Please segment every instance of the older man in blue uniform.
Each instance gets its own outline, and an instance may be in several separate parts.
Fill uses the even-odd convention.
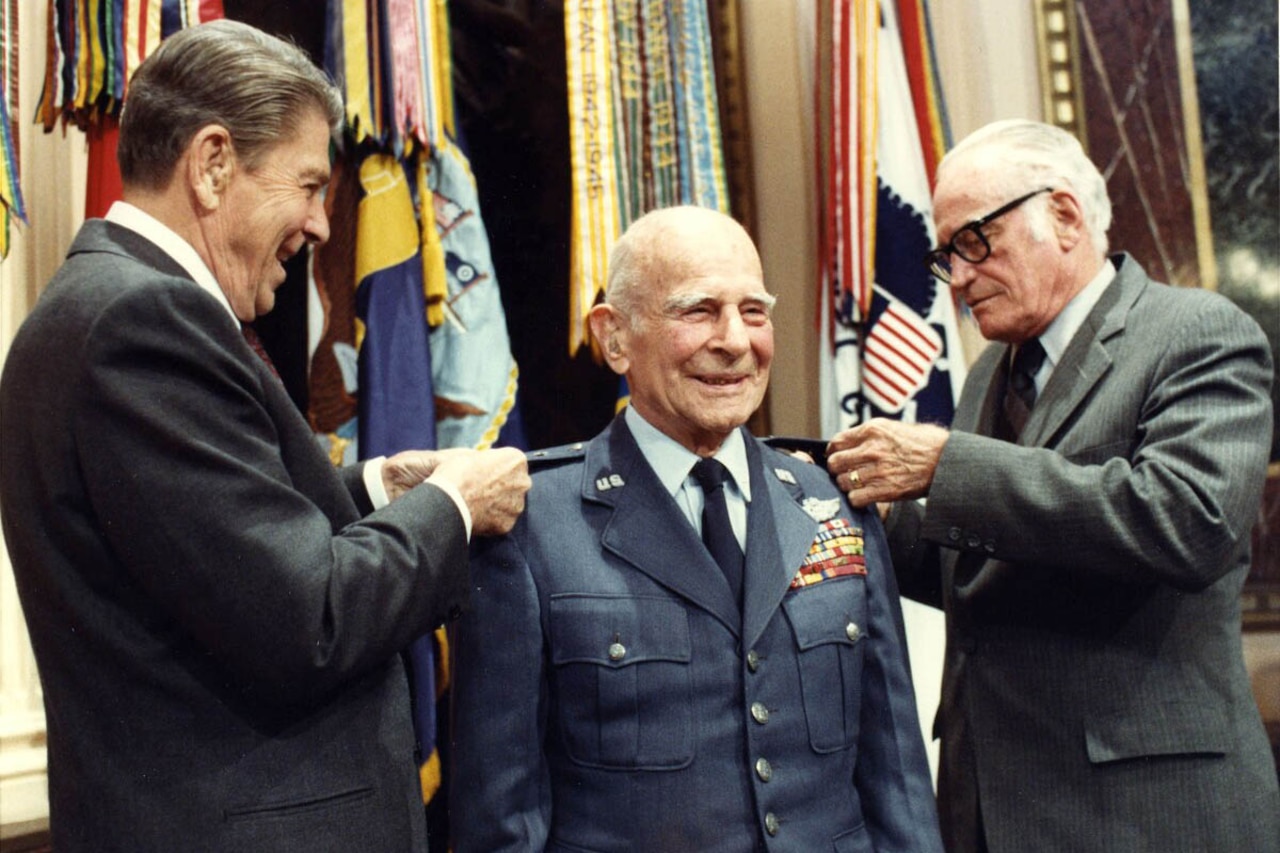
[[[775,299],[765,290],[759,258],[747,232],[723,214],[687,206],[653,212],[635,222],[613,250],[607,298],[589,319],[611,369],[627,377],[631,406],[592,442],[530,456],[534,474],[526,512],[510,535],[477,544],[473,561],[473,608],[457,630],[452,809],[456,853],[475,851],[940,851],[934,801],[909,674],[897,588],[876,514],[850,508],[822,469],[771,449],[742,429],[765,393],[774,346],[770,314]]]

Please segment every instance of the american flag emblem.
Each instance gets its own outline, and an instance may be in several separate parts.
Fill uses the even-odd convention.
[[[835,518],[822,523],[820,528],[802,565],[790,583],[790,588],[795,589],[816,584],[829,579],[850,575],[866,575],[863,532],[860,527],[854,527],[845,518]]]
[[[893,299],[867,335],[863,366],[863,390],[867,399],[886,413],[899,414],[910,399],[927,385],[933,366],[943,352],[943,339],[922,317],[903,302]]]

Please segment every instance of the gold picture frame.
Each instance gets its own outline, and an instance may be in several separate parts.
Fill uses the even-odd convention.
[[[1211,183],[1207,174],[1192,23],[1193,7],[1205,15],[1209,0],[1168,0],[1164,3],[1135,0],[1036,0],[1035,8],[1044,119],[1075,134],[1107,178],[1114,211],[1110,242],[1135,254],[1154,278],[1178,285],[1219,290],[1219,271],[1211,209]],[[1253,532],[1253,567],[1242,594],[1243,623],[1248,630],[1280,630],[1280,454],[1274,441],[1264,496]],[[1245,306],[1271,336],[1273,348],[1280,357],[1280,311],[1263,302]],[[1242,15],[1223,23],[1236,43],[1276,13],[1273,6],[1262,15]],[[1242,163],[1246,175],[1257,163]],[[1280,242],[1280,232],[1269,238]]]

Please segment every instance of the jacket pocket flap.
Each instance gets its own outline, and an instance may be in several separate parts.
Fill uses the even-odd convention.
[[[783,607],[793,631],[797,646],[802,652],[825,644],[838,643],[852,646],[864,635],[865,625],[858,624],[865,621],[865,585],[860,577],[831,580],[793,593],[784,599]]]
[[[552,663],[558,665],[577,662],[619,667],[646,661],[668,661],[688,663],[691,659],[691,645],[687,613],[679,603],[669,599],[654,597],[572,594],[553,595],[549,602],[549,629]]]
[[[1230,724],[1224,709],[1190,702],[1164,702],[1150,704],[1138,711],[1096,714],[1086,720],[1086,743],[1089,760],[1096,764],[1152,756],[1185,754],[1222,755],[1228,751]]]

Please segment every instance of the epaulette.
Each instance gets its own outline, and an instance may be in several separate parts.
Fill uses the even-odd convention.
[[[531,471],[550,467],[570,461],[581,459],[585,454],[586,442],[575,442],[573,443],[550,448],[529,451],[526,455],[528,466]]]
[[[769,436],[762,439],[764,443],[774,449],[793,455],[797,451],[806,454],[815,465],[825,468],[827,463],[826,456],[827,444],[826,440],[784,436]]]

